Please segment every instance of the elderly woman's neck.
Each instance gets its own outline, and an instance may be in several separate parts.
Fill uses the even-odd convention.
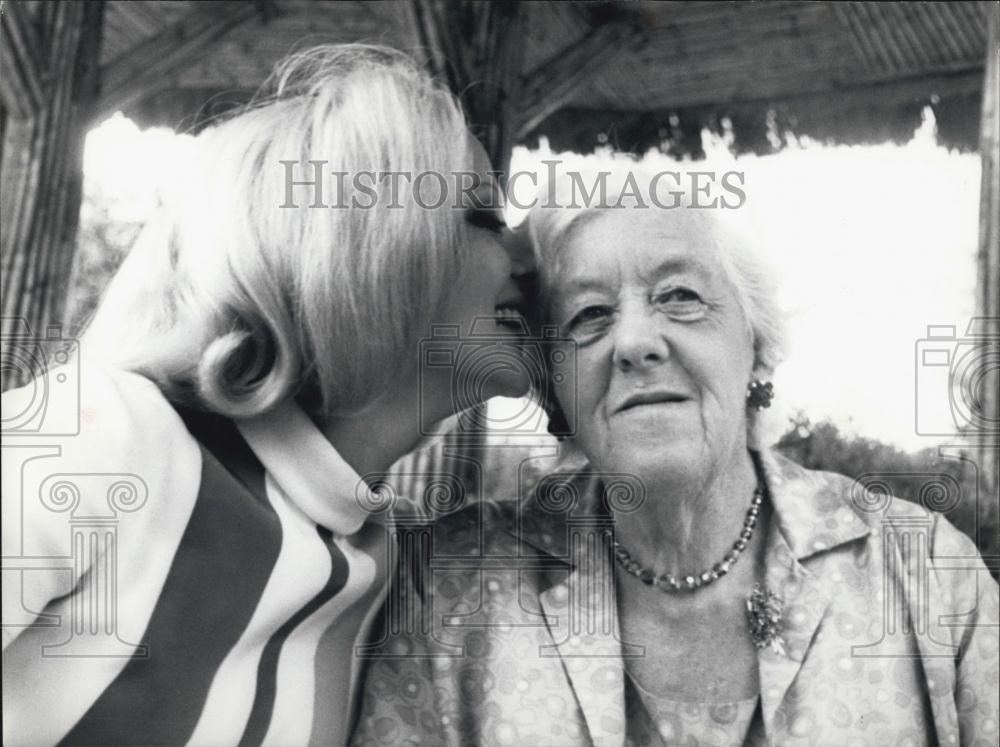
[[[740,534],[757,484],[756,472],[750,453],[744,450],[732,458],[728,464],[707,474],[674,474],[644,477],[647,493],[643,507],[632,513],[616,515],[616,538],[643,567],[654,570],[658,574],[669,573],[674,575],[703,572],[722,560]]]

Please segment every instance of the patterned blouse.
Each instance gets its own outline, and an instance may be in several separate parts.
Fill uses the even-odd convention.
[[[520,745],[624,747],[629,739],[641,744],[641,725],[630,721],[637,701],[626,693],[628,652],[619,635],[613,556],[591,551],[613,535],[614,523],[600,507],[611,499],[602,474],[586,470],[546,476],[522,505],[474,505],[428,526],[401,528],[402,563],[382,634],[376,638],[364,682],[362,712],[351,742],[357,745]],[[765,534],[765,585],[784,600],[783,651],[758,651],[759,702],[753,713],[748,702],[732,717],[734,740],[748,727],[750,744],[868,747],[939,744],[996,747],[1000,733],[999,591],[972,542],[943,517],[915,504],[867,493],[845,476],[807,470],[773,453],[760,454],[774,517]],[[670,745],[714,740],[709,727],[731,716],[725,709],[708,710],[708,717],[647,702],[644,709],[652,723],[683,730],[664,739]]]
[[[626,747],[663,747],[680,744],[704,747],[738,747],[742,745],[766,744],[763,738],[758,696],[732,703],[703,703],[674,701],[654,694],[642,688],[632,676],[626,673]]]

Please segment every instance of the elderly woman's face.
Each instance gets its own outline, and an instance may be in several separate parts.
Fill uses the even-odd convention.
[[[578,381],[556,386],[556,393],[575,429],[577,444],[597,468],[649,477],[667,471],[705,472],[746,447],[746,390],[753,368],[753,348],[737,299],[717,258],[707,223],[676,212],[628,209],[604,210],[571,230],[560,254],[558,273],[550,282],[552,315],[562,334],[576,342]],[[572,399],[576,399],[577,422],[572,422]]]

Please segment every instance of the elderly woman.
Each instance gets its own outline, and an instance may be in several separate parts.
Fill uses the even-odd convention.
[[[996,744],[998,732],[997,590],[971,542],[941,517],[903,501],[879,502],[841,475],[808,471],[759,446],[754,430],[772,395],[770,378],[778,357],[781,325],[768,279],[738,233],[726,227],[718,211],[659,208],[633,198],[611,206],[558,207],[542,202],[528,219],[543,280],[545,318],[558,327],[564,364],[550,370],[553,423],[587,459],[582,470],[545,477],[521,504],[484,505],[447,517],[435,526],[430,563],[406,568],[398,603],[424,626],[386,626],[369,666],[356,744],[548,745],[803,744],[813,745]],[[573,204],[565,185],[560,185],[555,206]]]
[[[448,324],[456,344],[476,326],[517,346],[518,276],[528,268],[499,244],[500,218],[483,207],[496,204],[485,153],[471,138],[456,100],[403,54],[379,47],[329,45],[288,59],[276,77],[274,95],[200,135],[200,161],[187,190],[151,222],[111,287],[80,348],[59,351],[64,365],[3,398],[3,687],[4,745],[86,744],[342,744],[346,738],[358,670],[352,647],[363,638],[386,584],[386,530],[363,509],[373,501],[359,475],[380,474],[419,440],[427,423],[449,417],[459,406],[448,367],[421,369],[420,344],[436,324]],[[377,170],[462,176],[463,194],[434,195],[353,178]],[[483,397],[526,392],[528,380],[514,372],[477,390]],[[20,428],[16,416],[37,410],[41,391],[43,415]]]

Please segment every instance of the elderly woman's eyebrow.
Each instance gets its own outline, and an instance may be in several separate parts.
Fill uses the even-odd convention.
[[[608,285],[607,280],[602,278],[585,276],[573,277],[562,280],[558,279],[553,283],[553,290],[557,296],[565,298],[591,291],[598,292],[607,290]]]
[[[642,274],[650,281],[662,278],[666,276],[686,273],[693,274],[707,280],[713,278],[713,272],[707,264],[692,258],[677,257],[667,259],[655,265],[648,271]],[[607,278],[584,274],[555,279],[552,285],[554,290],[561,296],[567,296],[589,291],[600,291],[607,288]]]
[[[686,257],[678,257],[664,260],[656,265],[646,274],[654,280],[665,276],[686,273],[693,273],[704,279],[711,279],[714,275],[712,269],[705,263],[696,258]]]

